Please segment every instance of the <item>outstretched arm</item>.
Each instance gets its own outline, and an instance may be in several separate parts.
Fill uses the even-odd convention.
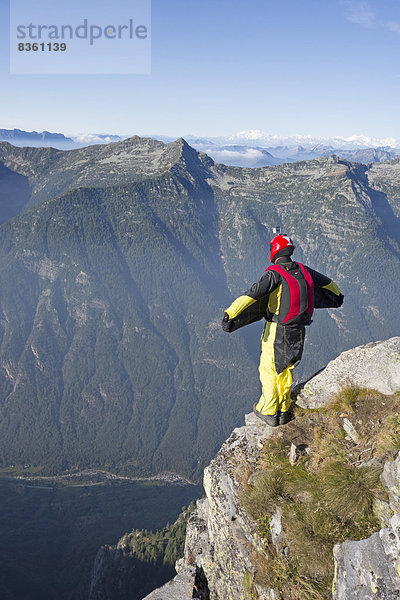
[[[336,283],[328,277],[308,267],[307,268],[314,282],[315,291],[314,292],[314,308],[339,308],[343,303],[344,297]]]
[[[222,328],[229,333],[235,329],[235,320],[240,314],[262,298],[267,296],[277,287],[278,283],[275,278],[275,275],[273,271],[266,271],[259,280],[259,281],[255,283],[245,292],[240,296],[226,309],[222,323]],[[255,313],[253,321],[262,318],[263,314],[257,316]]]

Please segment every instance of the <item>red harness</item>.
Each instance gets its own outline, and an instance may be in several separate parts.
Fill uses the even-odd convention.
[[[272,270],[280,274],[282,278],[284,278],[288,285],[290,294],[290,308],[288,313],[282,324],[287,323],[296,317],[300,315],[300,287],[296,278],[280,266],[278,265],[273,265],[268,267],[265,271]],[[306,311],[311,317],[314,310],[314,284],[311,276],[307,269],[302,264],[298,263],[307,285],[307,289],[308,303]]]

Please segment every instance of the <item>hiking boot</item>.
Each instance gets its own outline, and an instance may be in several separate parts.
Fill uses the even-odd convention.
[[[280,412],[278,418],[278,424],[280,425],[284,425],[288,423],[295,418],[294,413],[292,407],[287,411],[285,412]]]
[[[278,414],[272,415],[265,415],[258,411],[256,408],[257,403],[256,402],[253,406],[253,410],[254,414],[262,420],[271,427],[277,427],[279,423]]]

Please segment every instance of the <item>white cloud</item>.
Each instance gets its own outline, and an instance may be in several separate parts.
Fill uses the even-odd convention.
[[[260,130],[256,130],[252,129],[253,130],[245,130],[238,133],[231,137],[230,139],[234,139],[235,137],[245,139],[253,140],[257,140],[263,138],[266,134]]]
[[[87,145],[98,144],[105,144],[117,141],[124,139],[120,136],[113,135],[85,134],[77,134],[79,135],[69,136],[78,144],[83,144]]]
[[[393,21],[389,21],[391,22],[386,23],[386,27],[391,31],[400,34],[400,22]]]
[[[366,28],[382,28],[400,35],[400,21],[391,20],[387,21],[379,17],[379,16],[373,9],[370,2],[363,0],[339,0],[345,9],[345,16],[348,21],[355,23]]]
[[[371,28],[375,26],[376,22],[376,15],[368,3],[364,1],[354,0],[342,0],[342,2],[345,6],[346,10],[345,13],[347,20],[354,23],[367,28]]]
[[[336,136],[334,139],[337,145],[337,147],[344,146],[347,144],[351,147],[356,148],[367,148],[384,147],[399,148],[399,140],[393,137],[379,138],[372,137],[360,135],[353,135],[355,136],[344,137]]]
[[[226,159],[230,158],[234,158],[239,155],[247,159],[252,162],[258,160],[262,159],[264,155],[261,151],[254,149],[249,148],[244,151],[238,151],[222,150],[219,152],[217,151],[218,154]]]
[[[239,150],[219,149],[212,147],[203,150],[217,162],[219,162],[230,165],[249,167],[253,167],[261,163],[264,164],[269,164],[267,157],[263,152],[253,148],[244,148]]]

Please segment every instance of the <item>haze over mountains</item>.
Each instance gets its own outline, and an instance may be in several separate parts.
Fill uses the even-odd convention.
[[[206,138],[190,135],[184,137],[193,147],[208,154],[214,160],[230,166],[258,167],[275,165],[303,160],[311,160],[322,156],[327,157],[333,154],[351,161],[367,164],[374,162],[382,162],[394,158],[400,154],[400,141],[393,138],[372,138],[364,136],[339,137],[327,138],[300,135],[286,136],[269,135],[258,130],[248,130],[232,135]],[[0,141],[7,141],[17,146],[52,147],[65,150],[96,144],[103,144],[120,141],[129,137],[110,134],[84,134],[67,137],[60,133],[40,132],[28,132],[17,129],[9,130],[0,128]],[[173,142],[175,138],[155,134],[148,137],[169,143]]]
[[[33,131],[29,132],[18,129],[0,129],[0,141],[7,141],[18,147],[28,146],[37,147],[52,147],[62,149],[71,149],[80,147],[91,144],[104,143],[108,143],[116,141],[120,141],[123,137],[115,135],[99,134],[91,134],[83,136],[66,137],[63,133],[52,133],[47,131],[39,132]]]
[[[223,166],[187,144],[182,138],[169,144],[136,136],[120,142],[66,151],[49,148],[20,148],[0,142],[0,309],[0,451],[3,468],[27,464],[49,472],[94,465],[136,475],[170,470],[196,478],[221,442],[251,407],[258,394],[257,354],[261,323],[229,336],[219,328],[224,308],[262,274],[268,264],[267,251],[273,226],[281,225],[295,238],[297,258],[336,280],[345,295],[345,305],[338,311],[318,311],[307,336],[305,355],[298,376],[310,375],[342,350],[365,342],[399,334],[400,225],[400,158],[368,167],[332,157],[256,169]]]

